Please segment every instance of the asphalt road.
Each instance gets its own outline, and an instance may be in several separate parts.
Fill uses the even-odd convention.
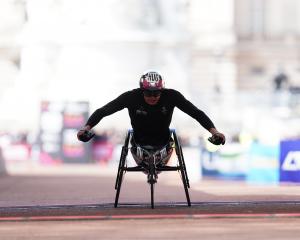
[[[56,172],[22,174],[0,177],[0,239],[92,239],[219,239],[255,239],[274,240],[299,239],[300,233],[300,189],[298,185],[264,186],[248,185],[242,182],[203,181],[191,183],[190,195],[193,207],[186,207],[184,191],[178,175],[166,174],[160,176],[155,191],[156,208],[151,210],[149,188],[143,175],[126,175],[122,188],[118,208],[113,207],[115,194],[114,185],[115,178],[114,173],[84,172],[79,173],[70,171]]]

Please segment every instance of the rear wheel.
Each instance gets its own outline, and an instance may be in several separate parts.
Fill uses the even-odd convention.
[[[122,182],[123,178],[124,171],[121,169],[120,174],[118,178],[118,181],[116,185],[117,186],[117,190],[116,194],[114,207],[116,208],[117,207],[120,193],[121,187]]]

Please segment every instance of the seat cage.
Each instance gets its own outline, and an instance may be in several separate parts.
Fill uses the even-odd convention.
[[[151,207],[154,208],[154,185],[156,182],[158,172],[169,171],[180,171],[181,177],[185,191],[188,206],[192,206],[191,205],[188,189],[190,187],[183,155],[181,146],[178,139],[175,129],[171,129],[170,133],[174,140],[173,148],[175,148],[176,155],[178,160],[177,166],[168,166],[161,164],[163,152],[166,148],[168,144],[162,148],[158,149],[147,149],[146,147],[137,145],[137,151],[139,155],[142,159],[142,164],[134,167],[128,167],[126,159],[128,154],[129,147],[130,141],[133,137],[133,130],[128,130],[126,135],[124,144],[122,147],[118,170],[116,180],[115,186],[116,192],[115,202],[114,206],[117,207],[122,182],[123,178],[125,172],[136,172],[140,171],[148,174],[148,182],[151,187]]]
[[[135,145],[136,151],[136,155],[140,160],[141,158],[141,162],[145,164],[149,164],[150,161],[153,161],[155,165],[163,165],[162,161],[163,161],[166,156],[168,155],[167,148],[168,148],[170,144],[169,143],[165,145],[165,146],[157,148],[156,147],[146,146]]]

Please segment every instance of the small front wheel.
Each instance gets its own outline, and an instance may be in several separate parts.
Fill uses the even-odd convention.
[[[156,183],[152,182],[150,183],[151,193],[151,208],[154,209],[154,184]]]
[[[148,182],[150,184],[151,196],[151,207],[153,210],[154,206],[154,186],[157,181],[157,175],[155,170],[154,159],[152,158],[149,165]]]

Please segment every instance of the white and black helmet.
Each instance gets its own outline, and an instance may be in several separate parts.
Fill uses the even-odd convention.
[[[140,88],[144,90],[162,90],[164,87],[164,82],[162,76],[156,71],[147,71],[141,76],[140,81]]]

